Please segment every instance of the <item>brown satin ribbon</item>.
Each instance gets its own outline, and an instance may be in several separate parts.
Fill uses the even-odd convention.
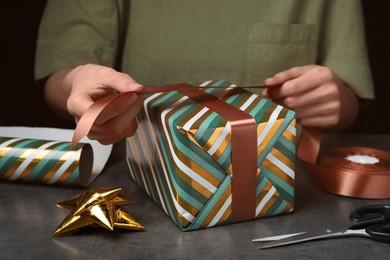
[[[257,141],[256,125],[253,118],[240,110],[193,86],[186,84],[177,84],[162,86],[144,86],[142,91],[134,92],[140,95],[174,91],[178,91],[225,117],[232,125],[232,154],[233,174],[237,176],[232,178],[232,219],[236,222],[255,218],[257,154]],[[345,167],[346,160],[341,159],[339,164],[325,158],[321,164],[316,163],[320,148],[321,134],[320,129],[304,127],[297,146],[297,154],[312,182],[324,191],[338,195],[361,198],[377,199],[390,198],[390,167],[387,167],[390,153],[368,148],[353,148],[343,152],[352,154],[369,155],[375,157],[386,163],[370,167],[366,165],[357,165]],[[113,100],[133,92],[127,92],[104,98],[96,102],[87,110],[78,123],[72,141],[73,146],[86,136],[98,116]],[[240,87],[235,88],[266,88],[271,86],[260,86]]]
[[[376,149],[361,147],[339,148],[334,149],[322,156],[319,164],[316,163],[318,155],[320,149],[321,133],[318,128],[311,128],[305,127],[302,130],[297,150],[297,154],[301,161],[312,182],[325,192],[351,197],[371,199],[383,199],[390,198],[390,153]],[[352,162],[344,158],[351,155],[366,155],[379,159],[379,163],[370,165]]]
[[[257,156],[257,126],[254,118],[248,114],[208,93],[201,90],[197,87],[186,84],[175,84],[177,85],[157,86],[144,86],[142,91],[132,92],[140,95],[174,91],[178,91],[224,117],[230,122],[232,130],[232,214],[232,222],[238,222],[248,220],[255,218],[256,200]],[[113,100],[129,93],[123,93],[117,95],[104,98],[96,102],[87,110],[78,123],[72,141],[72,147],[83,137],[87,135],[94,122],[107,105],[109,105]]]

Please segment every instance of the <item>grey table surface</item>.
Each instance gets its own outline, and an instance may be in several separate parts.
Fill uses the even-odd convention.
[[[102,174],[92,183],[90,187],[121,187],[124,195],[139,202],[125,208],[145,226],[146,230],[142,232],[123,231],[119,230],[112,232],[99,228],[89,228],[66,236],[54,238],[51,235],[68,213],[68,210],[57,208],[56,203],[71,197],[86,190],[82,188],[42,185],[8,182],[0,182],[0,259],[172,259],[347,259],[390,259],[390,244],[375,242],[369,239],[356,237],[324,240],[258,251],[258,244],[254,244],[251,240],[260,237],[315,230],[343,230],[349,223],[348,214],[357,207],[376,204],[390,204],[390,200],[372,200],[343,197],[322,192],[311,183],[299,163],[296,168],[295,209],[293,213],[239,223],[188,232],[180,231],[158,206],[130,179],[125,159],[124,142],[114,145],[113,152]],[[390,135],[325,135],[323,139],[322,151],[331,147],[346,146],[366,146],[390,151]]]

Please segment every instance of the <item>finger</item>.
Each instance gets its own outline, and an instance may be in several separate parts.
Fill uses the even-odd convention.
[[[134,135],[138,127],[137,119],[135,118],[129,123],[131,124],[128,124],[127,128],[123,130],[123,132],[116,137],[112,139],[107,139],[106,142],[112,143],[124,138],[129,137]]]
[[[126,111],[120,115],[107,121],[102,124],[98,125],[94,125],[90,132],[89,137],[95,140],[99,140],[101,139],[114,137],[123,135],[124,132],[125,136],[129,136],[133,134],[134,126],[134,120],[137,114],[140,110],[142,106],[142,100],[139,99]]]
[[[92,140],[96,140],[103,144],[110,144],[115,143],[127,137],[133,136],[136,130],[137,130],[138,124],[136,119],[133,119],[129,124],[125,130],[121,133],[117,135],[109,135],[106,133],[99,133],[95,132],[92,134],[87,136]]]
[[[121,93],[131,91],[141,90],[143,87],[138,83],[130,76],[128,74],[119,72],[111,68],[103,66],[91,64],[87,64],[78,71],[78,75],[82,75],[83,76],[88,75],[91,77],[90,82],[94,82],[98,85],[102,87],[108,87],[113,89]]]
[[[308,69],[310,69],[310,66],[303,66],[301,67],[295,67],[278,73],[273,76],[268,78],[265,81],[265,85],[269,87],[261,92],[264,97],[277,98],[278,93],[275,89],[281,88],[280,84],[283,84],[288,81],[296,78],[302,75],[307,72]]]
[[[118,135],[114,136],[112,136],[102,135],[92,140],[96,140],[102,144],[106,145],[115,143],[127,137],[133,136],[135,133],[138,127],[138,124],[136,119],[134,119],[122,133]]]
[[[129,94],[124,94],[115,99],[105,107],[105,108],[96,119],[95,123],[94,124],[98,125],[102,125],[120,116],[122,117],[127,114],[132,113],[133,107],[135,103],[139,104],[134,108],[139,107],[140,107],[142,103],[142,99],[136,94],[132,93],[127,93]],[[133,113],[137,113],[138,113],[139,109]],[[130,118],[134,118],[134,115],[131,117]]]
[[[334,115],[330,116],[319,116],[304,118],[297,121],[303,126],[310,127],[329,128],[338,124],[339,122],[339,117],[338,117]]]
[[[296,67],[280,72],[271,77],[266,79],[265,81],[266,85],[274,85],[281,84],[287,81],[291,80],[300,76],[304,74],[314,66],[312,65],[306,65],[308,66],[304,66]]]
[[[281,87],[269,89],[268,95],[272,98],[278,99],[295,96],[301,95],[305,92],[312,90],[319,87],[328,82],[327,78],[323,75],[320,75],[315,72],[311,70],[307,73],[297,78],[288,81],[284,83]]]
[[[340,99],[338,87],[336,85],[331,83],[327,83],[319,87],[311,89],[301,94],[284,98],[282,102],[284,106],[294,110],[299,108],[308,106],[314,104],[323,103],[336,102],[340,102]]]
[[[269,95],[273,98],[279,99],[284,98],[290,96],[298,95],[309,90],[320,86],[327,82],[331,82],[335,80],[333,72],[328,68],[320,66],[305,66],[303,67],[294,68],[290,70],[292,74],[300,76],[287,81],[280,87],[274,88],[269,89]],[[294,72],[298,70],[300,72]]]
[[[322,117],[324,116],[335,115],[336,117],[339,116],[340,112],[340,104],[337,102],[330,102],[328,103],[320,103],[314,104],[300,108],[295,110],[297,119],[301,119],[313,117],[318,116]]]

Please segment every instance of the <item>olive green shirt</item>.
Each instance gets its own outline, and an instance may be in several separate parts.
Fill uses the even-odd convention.
[[[329,67],[354,89],[358,96],[369,99],[374,97],[372,82],[366,48],[363,19],[360,2],[355,0],[238,0],[144,0],[122,1],[118,0],[48,0],[42,20],[37,43],[35,76],[37,80],[46,77],[56,70],[65,67],[89,63],[101,64],[116,68],[131,75],[138,82],[145,85],[158,85],[185,82],[223,79],[242,85],[263,84],[266,78],[291,67],[312,64],[317,64]]]

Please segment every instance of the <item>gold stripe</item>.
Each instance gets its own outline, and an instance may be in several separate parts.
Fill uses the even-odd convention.
[[[284,120],[283,119],[280,119],[276,120],[272,126],[272,127],[265,137],[262,142],[258,147],[258,156],[261,155],[264,150],[271,140],[275,135],[275,134],[280,127]],[[263,130],[266,124],[267,123],[260,123],[258,129],[258,136],[260,135],[262,130],[260,131],[259,132],[259,128]]]
[[[294,209],[294,206],[286,201],[287,203],[286,207],[282,210],[283,213],[288,212],[289,212]]]
[[[184,154],[176,147],[174,142],[171,138],[172,134],[169,127],[167,127],[168,135],[166,138],[170,138],[177,157],[178,157],[180,161],[195,172],[200,176],[215,186],[215,187],[219,185],[220,181],[211,174],[198,165],[189,158]],[[213,194],[205,188],[196,181],[188,176],[177,167],[176,174],[184,181],[204,196],[208,198]],[[167,112],[166,118],[170,118],[174,112],[173,109],[168,113]]]
[[[188,134],[189,139],[202,148],[206,152],[214,145],[218,138],[225,128],[226,127],[217,127],[209,139],[204,146],[200,146],[197,141],[193,138],[197,131],[191,130],[187,132]],[[224,139],[218,148],[212,156],[214,160],[218,160],[225,150],[231,141],[231,133],[227,134]]]
[[[210,183],[214,182],[218,184],[213,187],[217,187],[220,183],[218,179],[217,179],[208,172],[187,157],[184,158],[182,154],[178,152],[176,152],[177,155],[182,163],[186,165],[196,173]],[[211,192],[198,182],[197,181],[186,174],[180,169],[176,167],[176,175],[179,177],[192,188],[207,198],[210,198],[213,193]],[[204,176],[207,175],[209,176]]]
[[[137,175],[143,183],[142,179],[145,179],[145,183],[142,184],[146,186],[145,188],[150,191],[150,187],[149,186],[148,188],[148,184],[146,181],[145,175],[147,175],[147,173],[145,173],[142,167],[142,164],[147,164],[147,162],[143,162],[142,159],[141,153],[145,148],[143,145],[141,152],[138,148],[137,143],[136,136],[132,137],[134,138],[132,142],[129,142],[131,151],[132,151],[133,158],[130,159],[136,160],[133,162],[136,163],[138,167],[138,169],[133,169],[139,172],[138,173]],[[135,134],[139,137],[141,131],[138,131],[141,129],[138,129],[137,133]],[[140,140],[141,141],[142,141],[141,137]],[[144,178],[141,177],[144,176]]]
[[[277,158],[284,164],[289,167],[293,172],[296,164],[292,161],[282,153],[274,147],[273,147],[270,152],[271,154]]]
[[[205,108],[209,109],[200,117],[193,123],[192,128],[196,130],[200,128],[201,124],[214,113],[214,111],[210,109],[199,104],[199,108],[198,106],[196,110],[197,112],[197,113],[204,109]],[[187,117],[186,121],[183,122],[186,122],[192,119],[193,116],[197,115],[195,114],[192,116],[191,114],[191,117]],[[222,119],[222,123],[225,122],[223,117]],[[198,104],[197,102],[196,104]]]
[[[169,205],[166,199],[172,201],[171,195],[168,186],[172,187],[172,192],[177,198],[177,194],[170,178],[166,179],[164,173],[162,172],[163,176],[160,177],[166,182],[166,192],[168,197],[164,200],[164,194],[163,183],[160,183],[156,178],[156,182],[154,179],[153,172],[147,168],[147,172],[143,174],[144,178],[149,177],[151,184],[145,183],[150,191],[152,190],[155,192],[158,199],[164,208],[168,209]],[[159,111],[159,114],[155,117],[159,120],[154,121],[154,123],[149,122],[145,114],[143,116],[143,118],[140,129],[143,131],[137,131],[136,135],[137,134],[141,143],[146,140],[146,131],[148,134],[149,138],[152,138],[152,130],[157,137],[156,123],[161,122],[161,116],[160,118],[161,111]],[[164,171],[162,166],[165,165],[165,169],[169,169],[168,168],[166,160],[160,160],[151,162],[152,166],[154,170],[155,174],[158,174],[157,168],[159,168],[154,164],[161,164],[161,170]],[[143,153],[145,157],[152,158],[150,148],[146,151],[144,146],[142,146]],[[161,155],[162,148],[160,147],[161,143],[157,141],[157,145],[152,139],[152,145],[154,149],[159,149]],[[138,158],[138,166],[141,170],[141,158]],[[172,209],[176,215],[178,214],[176,209]],[[170,214],[168,210],[167,210],[167,214]],[[138,153],[139,152],[137,147],[136,149]],[[148,151],[151,154],[147,154]],[[157,153],[156,150],[153,152]],[[138,175],[141,179],[143,178]],[[137,141],[133,141],[134,143]],[[136,148],[137,146],[134,144]]]
[[[227,219],[229,218],[232,213],[231,203],[226,210],[225,212],[220,219],[215,225],[216,227],[216,225],[220,225],[226,223]]]
[[[0,152],[0,158],[6,155],[9,151],[13,149],[12,147],[5,147],[1,149]]]
[[[20,155],[16,161],[8,170],[5,174],[4,177],[6,179],[10,178],[12,175],[17,169],[31,153],[32,153],[36,150],[34,148],[30,148],[28,149],[27,149]]]
[[[292,134],[289,130],[286,129],[283,133],[282,135],[288,140],[292,143],[294,144],[296,139],[296,136]],[[293,119],[290,124],[291,125],[295,127],[296,123],[296,121],[297,120]]]
[[[228,146],[231,142],[231,132],[228,134],[227,134],[216,151],[213,156],[216,160],[220,158]],[[226,127],[222,127],[220,133],[221,134],[222,134],[222,130],[226,129],[224,128]],[[213,143],[214,144],[216,140],[214,140]]]
[[[151,123],[152,129],[150,130],[155,132],[155,136],[159,136],[157,134],[158,130],[156,129],[160,123],[165,125],[165,122],[161,122],[161,115],[164,110],[169,109],[172,104],[160,109],[156,114],[157,122]],[[164,175],[164,179],[171,187],[177,202],[181,201],[181,204],[184,204],[184,200],[180,199],[178,194],[174,187],[170,178],[166,179]],[[188,220],[181,216],[175,207],[172,210],[175,212],[181,225],[185,227],[189,225],[190,223]],[[188,103],[193,101],[187,100],[180,105],[181,106],[176,106],[169,111],[165,116],[165,120],[171,117],[174,112],[180,109],[183,103]],[[195,215],[200,211],[195,208],[189,205],[191,204],[186,204],[185,209],[192,214]],[[164,138],[171,138],[172,135],[169,127],[167,127],[168,135],[167,137],[164,133]],[[180,175],[185,175],[176,167],[176,173],[180,178]],[[161,147],[161,140],[158,144],[160,151],[162,151],[163,147]],[[167,170],[169,166],[165,164],[169,163],[164,161],[159,163],[164,163]],[[150,127],[149,123],[146,118],[144,122],[148,124],[148,128]],[[158,180],[156,184],[152,179],[151,179],[156,185],[160,186]],[[180,157],[177,153],[177,149],[175,149],[176,154],[180,159]],[[195,182],[193,181],[190,185],[194,186]],[[170,192],[168,191],[168,196],[170,199]],[[169,147],[164,147],[168,150],[170,150]],[[164,191],[160,188],[161,192]],[[174,142],[171,140],[172,144]],[[185,181],[187,180],[181,178]],[[198,184],[198,189],[200,186]],[[187,207],[190,206],[190,208]],[[188,179],[187,175],[186,176]]]
[[[183,209],[184,209],[193,216],[196,216],[199,212],[199,210],[195,208],[185,200],[182,198],[177,194],[176,196],[176,200]]]
[[[231,185],[229,185],[224,193],[219,200],[215,206],[210,212],[206,219],[205,219],[201,225],[202,228],[204,228],[208,226],[217,214],[222,207],[223,205],[231,194]],[[218,225],[220,223],[224,222],[228,218],[231,213],[231,206],[229,206],[229,207],[222,216],[221,219],[214,225]]]
[[[187,161],[183,158],[182,162],[184,163],[197,174],[206,180],[215,187],[218,187],[221,182],[221,181],[207,171],[202,167],[188,158],[187,157]],[[196,181],[189,177],[184,172],[180,171],[180,173],[184,174],[182,179],[189,178],[190,180],[195,182]],[[212,194],[210,191],[206,190],[205,190],[207,194],[202,194],[206,197],[210,197]],[[202,187],[198,189],[201,190],[205,189],[202,185]]]
[[[44,150],[35,156],[35,157],[25,169],[22,174],[22,176],[18,177],[24,180],[27,176],[31,174],[32,171],[42,159],[46,156],[52,151],[50,150]]]
[[[245,110],[248,114],[257,106],[262,99],[261,97],[257,96]],[[251,94],[252,96],[252,93]]]
[[[232,164],[230,164],[228,168],[226,170],[229,175],[232,175],[232,171],[233,173],[232,168]]]
[[[42,181],[45,182],[46,182],[51,179],[58,170],[64,163],[75,151],[67,151],[69,152],[65,152],[57,161],[53,167],[49,170],[45,176],[43,176]]]
[[[265,159],[263,162],[263,166],[267,168],[281,179],[285,182],[291,186],[293,186],[294,183],[294,179],[293,179],[278,167],[275,165],[270,161],[266,158]]]
[[[72,164],[68,166],[68,167],[60,177],[55,183],[63,183],[70,177],[73,172],[79,165],[79,160],[75,160]],[[80,181],[80,176],[81,172],[79,170],[79,174],[78,178]]]
[[[279,197],[280,195],[278,191],[276,190],[272,196],[266,203],[262,210],[259,212],[258,216],[261,217],[266,215],[266,214],[275,202]]]
[[[264,186],[263,191],[262,189],[256,199],[256,207],[258,206],[266,195],[273,186],[269,181],[268,181],[266,185]]]
[[[184,228],[189,226],[192,223],[190,222],[181,215],[175,210],[173,211],[176,211],[176,213],[178,220],[182,227],[184,227]]]

